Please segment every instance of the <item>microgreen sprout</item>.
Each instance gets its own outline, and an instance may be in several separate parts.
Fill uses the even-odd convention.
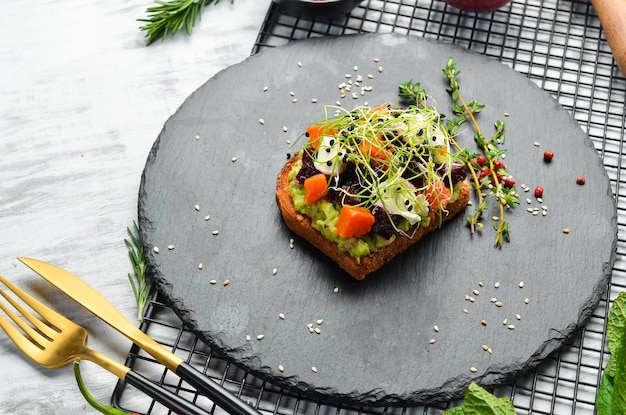
[[[432,219],[429,215],[429,204],[423,194],[430,191],[435,198],[443,198],[438,192],[441,188],[437,182],[446,183],[446,188],[453,188],[450,174],[453,165],[462,165],[465,160],[459,160],[456,154],[451,152],[450,140],[440,115],[433,107],[425,106],[426,95],[419,85],[406,83],[407,98],[418,101],[423,105],[403,108],[397,105],[389,104],[372,107],[360,106],[350,110],[334,106],[325,106],[325,119],[319,122],[320,136],[308,142],[303,149],[313,160],[316,168],[333,178],[329,183],[329,188],[343,195],[343,202],[371,209],[376,206],[382,207],[388,215],[400,215],[408,226],[391,222],[399,234],[416,224],[425,225]],[[445,204],[436,202],[439,211],[435,214],[442,220]],[[351,183],[347,177],[359,183]]]

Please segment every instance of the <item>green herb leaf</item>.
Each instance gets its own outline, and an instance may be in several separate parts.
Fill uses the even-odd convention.
[[[488,392],[473,381],[468,387],[464,395],[464,406],[452,408],[445,411],[443,415],[515,415],[515,410],[509,399],[504,397],[497,397]]]
[[[128,273],[128,278],[134,294],[137,305],[137,312],[138,320],[141,322],[143,318],[143,313],[152,293],[152,283],[147,276],[147,262],[144,254],[143,247],[141,243],[139,229],[136,222],[132,222],[134,226],[133,230],[127,227],[127,232],[131,240],[125,239],[124,242],[128,249],[129,258],[133,268],[133,274]]]
[[[138,19],[138,21],[147,23],[139,28],[146,32],[147,42],[149,46],[160,37],[163,42],[169,34],[173,35],[178,31],[184,28],[187,35],[191,35],[195,23],[200,20],[204,8],[210,4],[218,4],[220,0],[171,0],[167,1],[155,0],[156,6],[147,8],[148,19]],[[235,0],[231,0],[231,5],[234,1]]]
[[[595,405],[599,415],[609,415],[626,413],[626,296],[626,292],[620,292],[612,304],[607,323],[607,343],[611,356],[604,370],[599,388],[596,395],[596,401]]]

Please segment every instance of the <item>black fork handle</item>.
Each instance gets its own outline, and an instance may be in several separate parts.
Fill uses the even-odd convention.
[[[232,415],[261,415],[254,408],[220,385],[215,382],[186,362],[182,362],[176,369],[176,374],[198,390],[198,392],[208,397],[220,407]]]
[[[210,415],[210,413],[164,388],[156,384],[139,374],[131,370],[125,375],[125,381],[151,397],[176,413],[182,415]]]

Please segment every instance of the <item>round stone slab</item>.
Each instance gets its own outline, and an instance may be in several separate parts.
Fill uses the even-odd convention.
[[[160,289],[186,324],[217,352],[257,375],[281,387],[330,402],[405,405],[427,404],[459,397],[472,380],[486,387],[503,384],[535,366],[565,343],[593,311],[606,289],[614,261],[617,229],[615,205],[607,175],[590,138],[555,100],[523,76],[493,60],[456,47],[413,37],[386,34],[320,38],[294,42],[287,46],[265,50],[215,75],[192,94],[165,124],[147,160],[139,193],[139,222],[148,260]],[[399,103],[398,83],[411,80],[421,83],[440,112],[453,118],[442,70],[450,56],[456,61],[463,98],[487,105],[476,118],[485,136],[493,134],[495,120],[505,121],[506,165],[518,183],[521,205],[505,211],[511,238],[501,249],[495,248],[491,215],[500,215],[491,199],[484,230],[471,234],[464,218],[475,210],[473,206],[360,283],[352,279],[307,242],[294,236],[285,226],[275,202],[275,180],[284,162],[304,144],[301,135],[310,123],[335,113],[337,103],[348,110],[357,105]],[[477,152],[470,123],[465,123],[456,141]],[[545,188],[541,202],[532,194],[535,185]],[[555,154],[552,162],[544,162],[543,151],[549,149]],[[578,176],[586,177],[586,185],[575,183]]]

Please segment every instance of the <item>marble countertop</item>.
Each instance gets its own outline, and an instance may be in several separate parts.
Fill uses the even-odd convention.
[[[144,164],[153,143],[167,118],[179,107],[187,96],[217,72],[246,58],[250,53],[271,0],[225,0],[206,8],[191,37],[181,33],[166,41],[147,46],[137,18],[143,18],[152,1],[114,0],[87,2],[74,0],[58,1],[45,0],[32,5],[16,2],[4,3],[1,26],[0,129],[3,133],[0,143],[0,273],[89,330],[89,345],[123,363],[130,347],[129,341],[58,292],[16,260],[16,256],[29,256],[54,263],[78,275],[102,293],[129,318],[136,319],[136,306],[126,274],[132,270],[124,240],[137,215],[137,193]],[[43,369],[27,360],[4,334],[0,334],[0,407],[3,414],[95,414],[80,394],[70,366],[54,370]],[[94,396],[103,402],[108,402],[117,379],[88,361],[81,365],[86,384]]]

